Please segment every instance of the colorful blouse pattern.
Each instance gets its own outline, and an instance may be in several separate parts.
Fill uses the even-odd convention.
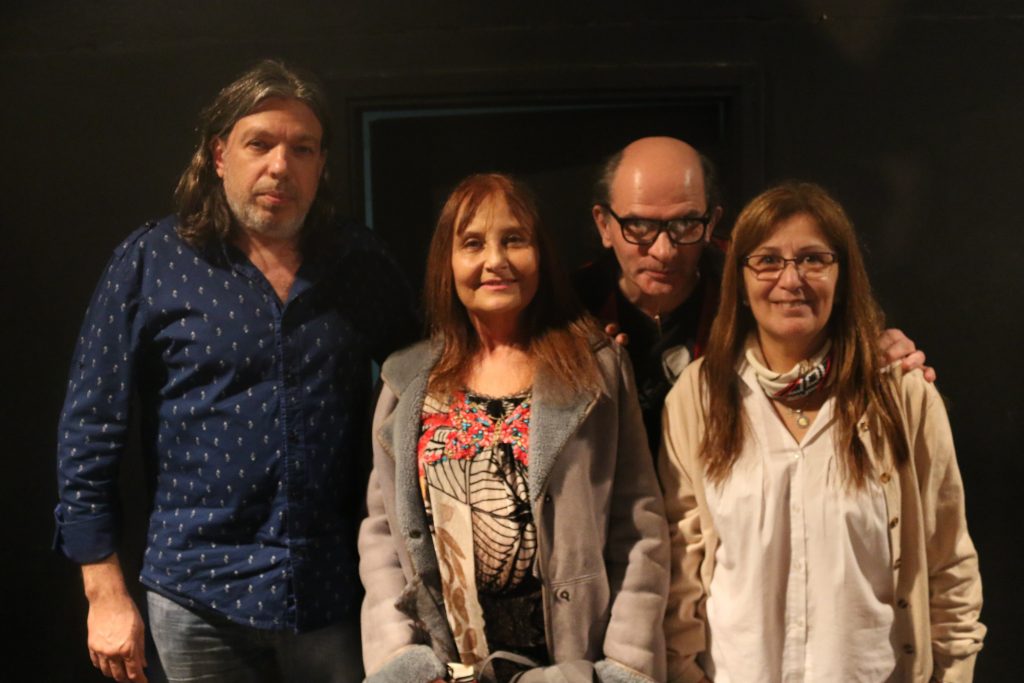
[[[538,661],[547,661],[540,582],[532,573],[537,551],[537,533],[530,506],[527,475],[530,393],[494,398],[458,391],[445,401],[428,395],[424,403],[417,453],[421,491],[440,567],[447,618],[464,664],[478,664],[493,650],[512,650]]]
[[[436,404],[424,406],[421,433],[418,449],[419,457],[419,472],[422,477],[425,465],[448,459],[457,460],[474,458],[482,452],[490,451],[496,443],[510,444],[514,458],[524,466],[528,466],[528,433],[530,410],[528,394],[497,399],[473,396],[472,401],[466,392],[460,390],[453,395],[447,407]],[[492,412],[501,415],[501,421],[496,425]],[[506,415],[508,407],[512,411]]]

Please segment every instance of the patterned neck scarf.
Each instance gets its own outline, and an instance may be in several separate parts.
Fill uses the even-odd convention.
[[[746,359],[753,369],[762,388],[769,397],[785,402],[792,401],[808,396],[822,386],[832,368],[831,341],[827,340],[823,347],[811,358],[798,363],[786,373],[778,373],[765,366],[755,338],[747,346],[745,354]]]

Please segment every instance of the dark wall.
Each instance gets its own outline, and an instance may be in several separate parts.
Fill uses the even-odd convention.
[[[835,191],[862,233],[876,290],[891,319],[927,350],[947,397],[967,492],[969,521],[981,558],[990,635],[978,665],[978,681],[1002,680],[1016,668],[1020,634],[1015,618],[1024,603],[1012,586],[1024,567],[1013,544],[1024,517],[1014,503],[1021,474],[1022,366],[1015,345],[1024,332],[1018,295],[1024,288],[1019,198],[1023,186],[1024,18],[1016,2],[868,1],[824,4],[806,0],[776,3],[734,2],[720,8],[661,2],[498,3],[372,0],[288,4],[249,2],[188,3],[163,1],[6,4],[0,16],[0,69],[3,95],[0,225],[8,242],[0,256],[7,304],[3,310],[6,474],[3,478],[3,518],[15,534],[4,567],[5,621],[15,627],[7,661],[31,664],[36,681],[92,680],[84,645],[85,606],[75,568],[49,552],[55,490],[53,457],[55,428],[72,347],[88,296],[114,244],[144,220],[168,212],[175,179],[189,157],[196,113],[218,88],[260,56],[282,56],[317,70],[333,88],[342,129],[352,111],[343,87],[402,98],[409,83],[428,82],[463,96],[471,88],[529,90],[532,78],[548,88],[594,87],[603,78],[644,80],[644,73],[681,73],[698,73],[717,64],[753,74],[746,114],[756,123],[759,149],[726,163],[760,166],[726,170],[771,181],[791,177],[815,179]],[[344,200],[358,199],[351,150],[343,144],[331,153],[335,179]],[[138,463],[127,463],[130,499],[141,505]],[[139,525],[127,531],[131,548],[139,548]]]

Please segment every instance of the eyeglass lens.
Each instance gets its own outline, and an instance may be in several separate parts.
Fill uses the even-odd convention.
[[[650,244],[654,242],[662,231],[667,232],[671,241],[677,244],[693,243],[699,241],[703,235],[704,225],[702,221],[696,218],[685,218],[662,221],[647,219],[626,218],[621,221],[622,228],[625,235],[637,243],[644,244]]]
[[[828,252],[821,252],[801,255],[793,258],[785,258],[774,255],[754,255],[747,257],[746,263],[754,271],[757,278],[771,280],[779,278],[788,264],[792,263],[798,274],[808,278],[819,278],[824,276],[837,259],[836,255]]]

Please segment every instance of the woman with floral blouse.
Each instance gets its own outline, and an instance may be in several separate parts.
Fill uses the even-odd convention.
[[[441,212],[428,257],[425,294],[430,339],[391,356],[382,368],[383,387],[374,422],[374,468],[368,494],[369,515],[360,533],[361,575],[366,591],[362,617],[365,668],[370,682],[425,683],[436,680],[533,681],[661,681],[665,677],[662,622],[667,588],[667,529],[628,362],[576,304],[528,192],[516,181],[499,173],[469,176],[454,189]]]

